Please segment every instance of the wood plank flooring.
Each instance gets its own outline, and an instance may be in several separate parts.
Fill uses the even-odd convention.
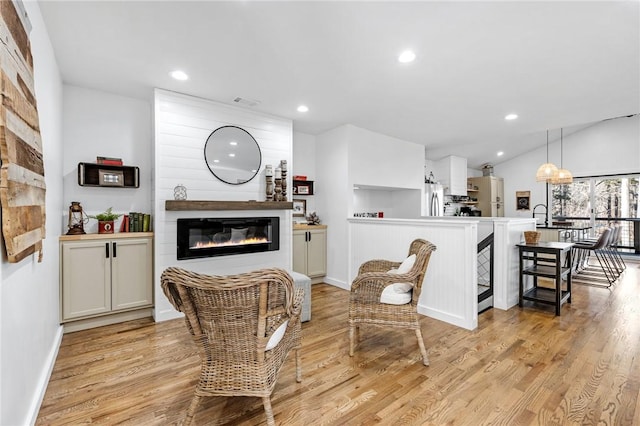
[[[303,324],[303,382],[295,382],[295,363],[292,355],[282,370],[272,398],[276,422],[283,425],[597,425],[640,425],[640,270],[637,264],[630,264],[620,281],[610,289],[575,285],[571,304],[563,305],[561,317],[554,316],[552,307],[516,307],[506,311],[491,309],[480,315],[478,328],[471,332],[425,317],[421,321],[431,365],[423,367],[414,332],[363,327],[355,357],[348,356],[347,308],[348,292],[325,284],[312,285],[312,321]],[[37,425],[100,424],[161,425],[181,423],[191,398],[199,373],[199,359],[182,319],[155,324],[150,320],[139,320],[65,335],[37,421]],[[204,399],[196,415],[195,424],[265,425],[262,401],[256,397],[217,398]]]

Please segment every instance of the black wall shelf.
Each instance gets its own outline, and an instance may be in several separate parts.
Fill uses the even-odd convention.
[[[135,166],[124,166],[89,163],[82,162],[78,164],[78,185],[83,186],[126,188],[139,188],[139,168]]]
[[[314,195],[314,182],[307,180],[293,180],[293,184],[292,195],[295,196],[299,196]]]

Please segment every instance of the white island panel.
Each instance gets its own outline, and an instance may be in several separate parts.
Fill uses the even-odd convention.
[[[432,254],[423,284],[418,306],[418,313],[471,330],[477,328],[477,224],[478,220],[449,220],[355,219],[349,219],[349,284],[357,275],[359,266],[367,260],[382,259],[401,261],[406,258],[410,242],[417,238],[425,239],[436,245],[436,251]]]

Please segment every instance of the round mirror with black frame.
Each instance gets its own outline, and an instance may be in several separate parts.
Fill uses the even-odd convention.
[[[250,133],[243,129],[235,126],[223,126],[213,131],[206,140],[204,151],[205,161],[212,174],[223,182],[235,185],[247,183],[257,175],[261,165],[261,152],[257,142]]]

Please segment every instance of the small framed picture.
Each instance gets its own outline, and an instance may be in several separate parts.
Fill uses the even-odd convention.
[[[292,199],[293,205],[293,216],[296,217],[305,217],[306,215],[306,200],[298,200],[294,199],[293,201]]]
[[[107,186],[124,187],[124,180],[123,171],[117,171],[105,170],[99,169],[99,186]]]
[[[530,210],[530,191],[516,191],[516,210]]]
[[[297,193],[301,195],[306,195],[310,194],[310,187],[308,186],[302,185],[298,185],[297,188]]]

